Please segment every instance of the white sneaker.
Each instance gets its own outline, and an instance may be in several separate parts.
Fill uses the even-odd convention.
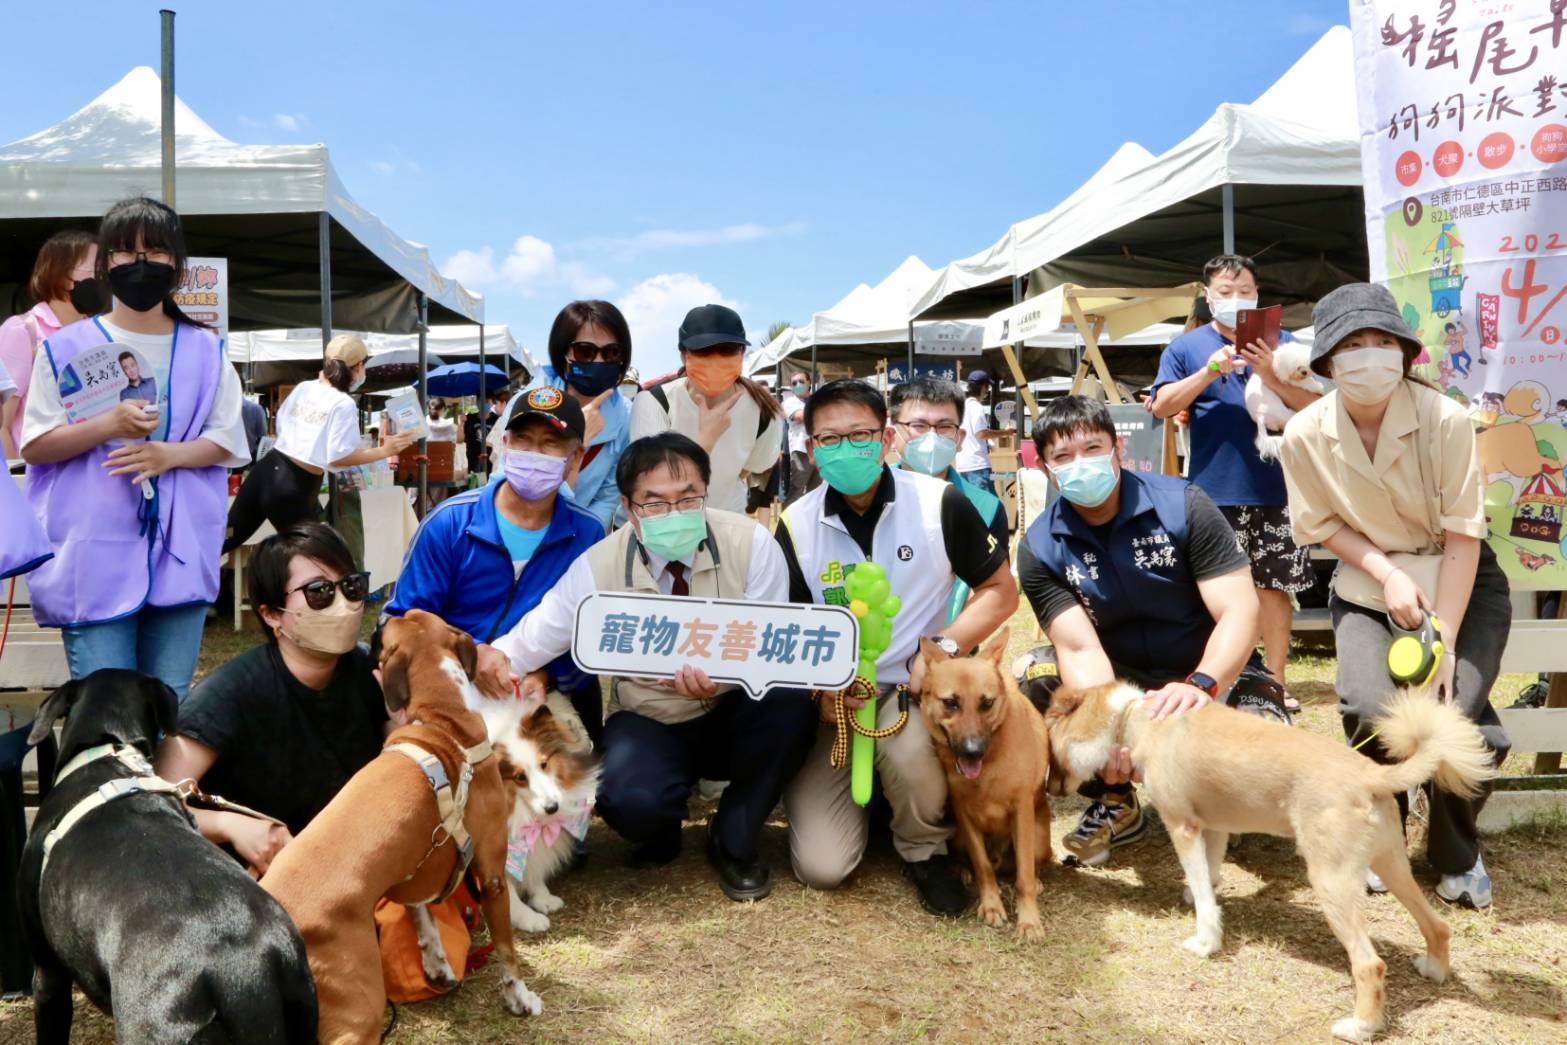
[[[1388,892],[1387,886],[1383,881],[1374,871],[1368,870],[1366,874],[1366,879],[1365,883],[1367,891],[1374,894],[1384,894]]]
[[[1492,899],[1491,882],[1484,866],[1482,857],[1478,856],[1474,866],[1468,871],[1459,875],[1443,875],[1435,889],[1437,895],[1448,902],[1482,910],[1490,906]]]

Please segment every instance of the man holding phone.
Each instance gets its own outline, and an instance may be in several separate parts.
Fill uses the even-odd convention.
[[[1291,534],[1282,468],[1277,461],[1263,461],[1255,445],[1256,425],[1245,405],[1244,388],[1252,371],[1292,409],[1301,410],[1320,395],[1281,382],[1273,372],[1272,348],[1264,341],[1236,345],[1237,314],[1258,306],[1258,282],[1255,262],[1249,257],[1228,254],[1213,258],[1204,266],[1203,281],[1213,321],[1176,338],[1162,353],[1151,408],[1156,417],[1168,418],[1189,410],[1191,421],[1190,481],[1206,492],[1236,532],[1238,546],[1248,556],[1261,607],[1261,637],[1268,669],[1283,684],[1292,622],[1291,594],[1308,589],[1312,583],[1308,550],[1295,545]],[[1296,711],[1299,705],[1288,699],[1287,706]],[[1279,340],[1294,340],[1287,331]]]

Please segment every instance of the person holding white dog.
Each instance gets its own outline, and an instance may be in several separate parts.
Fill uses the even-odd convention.
[[[1414,630],[1431,614],[1445,649],[1428,684],[1443,699],[1455,702],[1479,727],[1499,766],[1511,746],[1489,698],[1512,617],[1508,582],[1487,544],[1484,496],[1473,426],[1461,406],[1411,375],[1411,363],[1423,348],[1389,291],[1376,284],[1350,284],[1327,294],[1314,309],[1313,371],[1333,379],[1337,389],[1296,416],[1286,426],[1282,455],[1295,540],[1302,546],[1321,543],[1341,559],[1329,603],[1338,655],[1337,687],[1344,729],[1350,743],[1377,761],[1389,761],[1376,738],[1375,719],[1397,688],[1389,677],[1388,654],[1395,636],[1390,625]],[[1484,909],[1491,902],[1491,885],[1481,854],[1475,820],[1485,797],[1470,800],[1435,790],[1431,792],[1427,856],[1442,876],[1435,892],[1445,900]],[[1374,874],[1367,885],[1381,891]]]

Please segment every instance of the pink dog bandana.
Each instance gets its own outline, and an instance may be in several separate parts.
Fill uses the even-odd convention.
[[[590,801],[575,810],[563,810],[541,821],[514,824],[510,830],[506,866],[508,874],[516,880],[522,880],[528,856],[537,845],[548,849],[557,842],[562,831],[579,840],[585,840],[594,804]]]

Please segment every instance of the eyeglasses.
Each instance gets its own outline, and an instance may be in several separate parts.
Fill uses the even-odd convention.
[[[624,349],[618,342],[602,345],[587,341],[575,341],[568,346],[567,353],[572,361],[583,363],[598,361],[610,363],[620,363],[624,358]]]
[[[947,421],[938,423],[933,425],[927,422],[917,420],[908,422],[894,422],[916,437],[921,437],[933,430],[940,436],[955,441],[960,429],[958,423]]]
[[[823,448],[834,448],[846,439],[852,443],[866,443],[879,441],[883,430],[879,428],[866,428],[851,431],[847,433],[826,432],[813,435],[812,438],[816,445]]]
[[[174,259],[171,252],[164,250],[133,251],[123,250],[116,250],[109,253],[110,267],[115,267],[142,261],[158,264],[172,264]]]
[[[672,511],[693,511],[701,509],[705,502],[705,496],[689,496],[672,502],[666,501],[657,501],[642,503],[630,502],[641,518],[656,518],[666,515]]]
[[[324,610],[334,602],[334,590],[340,589],[345,599],[351,602],[362,602],[368,597],[370,576],[368,572],[349,573],[337,582],[326,578],[318,578],[296,588],[284,592],[285,598],[294,591],[300,591],[304,593],[307,606],[314,610]]]

